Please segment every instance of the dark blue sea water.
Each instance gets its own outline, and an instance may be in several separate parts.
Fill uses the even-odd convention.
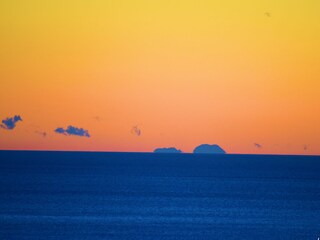
[[[113,153],[0,151],[0,239],[183,239],[224,239],[287,239],[316,240],[320,235],[320,157],[288,156],[221,155],[164,154],[142,153]]]

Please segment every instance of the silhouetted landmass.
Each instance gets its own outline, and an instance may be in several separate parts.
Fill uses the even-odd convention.
[[[173,147],[169,147],[171,148],[158,148],[154,150],[154,153],[182,153],[182,151]]]
[[[201,144],[194,149],[193,153],[198,154],[225,154],[226,152],[219,146],[215,144],[211,145],[207,144]]]

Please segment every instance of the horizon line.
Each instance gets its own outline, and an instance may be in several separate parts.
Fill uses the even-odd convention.
[[[0,152],[52,152],[63,152],[84,153],[119,153],[148,154],[157,154],[162,155],[171,154],[175,154],[180,155],[178,154],[199,155],[237,155],[268,156],[295,156],[316,157],[320,157],[320,153],[319,155],[298,154],[284,154],[278,153],[280,154],[264,153],[259,154],[253,153],[202,153],[185,152],[177,153],[162,153],[146,152],[132,151],[128,152],[124,151],[114,151],[84,150],[39,150],[41,149],[33,150],[27,149],[23,150],[19,149],[18,150],[8,149],[0,149]]]

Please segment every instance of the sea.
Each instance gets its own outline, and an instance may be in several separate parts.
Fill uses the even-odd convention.
[[[23,151],[0,151],[0,239],[88,239],[129,240],[152,239],[171,240],[175,239],[188,240],[216,239],[227,240],[239,239],[248,240],[266,239],[270,240],[281,239],[316,240],[320,238],[320,156],[252,155],[240,155],[226,154],[220,155],[194,154],[77,152]]]

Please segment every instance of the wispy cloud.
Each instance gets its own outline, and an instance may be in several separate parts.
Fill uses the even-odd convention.
[[[21,119],[20,115],[16,115],[13,117],[9,118],[9,117],[3,120],[2,119],[2,124],[0,124],[0,127],[4,129],[11,130],[13,130],[15,128],[18,121],[22,121],[22,117]]]
[[[89,131],[82,128],[78,128],[70,125],[65,129],[60,127],[55,129],[55,132],[59,134],[62,134],[67,136],[71,135],[85,137],[90,137]]]

